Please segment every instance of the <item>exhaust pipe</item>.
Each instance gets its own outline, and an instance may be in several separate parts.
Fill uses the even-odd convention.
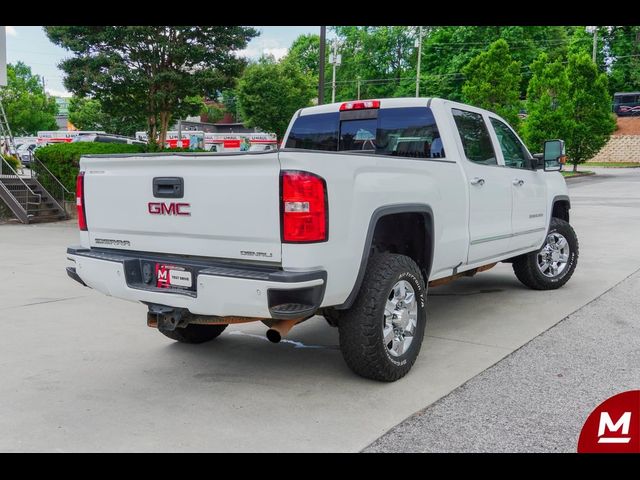
[[[303,319],[292,319],[290,320],[281,320],[275,321],[269,329],[266,334],[268,340],[274,343],[279,343],[282,339],[294,326]]]

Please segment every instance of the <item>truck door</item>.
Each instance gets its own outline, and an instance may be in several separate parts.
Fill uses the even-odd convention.
[[[497,154],[487,124],[487,120],[482,113],[454,108],[452,111],[454,123],[459,135],[458,147],[461,157],[461,165],[464,171],[468,185],[469,196],[469,236],[470,240],[467,263],[471,264],[494,258],[509,251],[512,229],[511,221],[512,213],[512,182],[513,173],[499,164]]]
[[[548,222],[546,210],[546,185],[543,179],[543,171],[530,169],[530,156],[525,146],[509,126],[495,117],[490,117],[490,122],[500,147],[499,155],[504,161],[505,169],[509,172],[512,191],[513,204],[512,215],[512,236],[510,250],[520,250],[540,245],[545,235]]]

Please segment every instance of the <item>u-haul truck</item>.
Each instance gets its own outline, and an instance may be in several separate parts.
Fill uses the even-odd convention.
[[[167,134],[165,144],[167,148],[201,148],[207,151],[214,152],[264,151],[277,149],[277,138],[275,134],[263,133],[206,133],[202,131],[183,131],[180,140],[178,137],[178,131],[168,131]],[[136,133],[136,139],[144,141],[148,141],[147,131],[140,131]]]
[[[40,145],[55,143],[70,143],[78,136],[86,134],[104,134],[107,132],[101,131],[87,131],[74,130],[70,131],[38,131],[36,143]]]

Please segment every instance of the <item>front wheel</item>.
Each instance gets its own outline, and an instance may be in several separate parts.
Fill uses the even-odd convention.
[[[343,313],[338,324],[341,351],[348,366],[356,373],[364,377],[381,381],[395,381],[407,374],[413,365],[419,353],[423,339],[426,322],[425,297],[426,291],[424,281],[420,270],[413,260],[403,255],[384,253],[372,256],[369,261],[360,291],[352,307]]]
[[[570,279],[577,265],[579,250],[578,240],[574,230],[568,222],[554,217],[551,221],[549,230],[543,246],[540,250],[516,258],[513,262],[513,269],[518,279],[527,287],[539,290],[547,290],[560,288]]]

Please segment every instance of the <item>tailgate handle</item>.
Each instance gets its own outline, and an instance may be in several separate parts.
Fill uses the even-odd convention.
[[[180,177],[155,177],[153,180],[153,195],[157,198],[183,198],[184,194],[184,180]]]

